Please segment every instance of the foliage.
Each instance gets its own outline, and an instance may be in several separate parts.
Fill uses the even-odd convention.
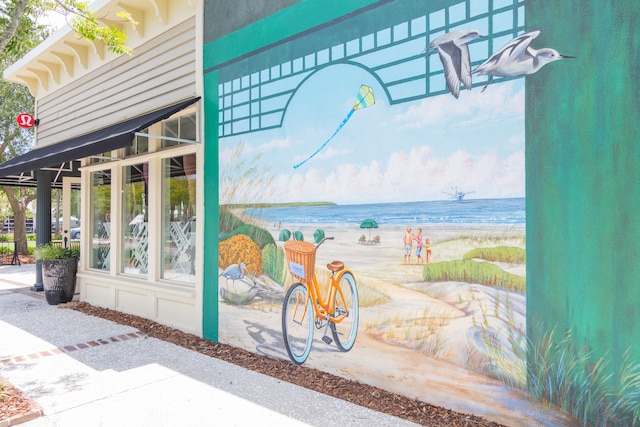
[[[220,235],[225,235],[245,224],[239,218],[232,213],[226,210],[221,209],[219,213],[219,231]]]
[[[526,251],[522,248],[510,246],[498,246],[496,247],[480,248],[474,249],[466,253],[463,257],[465,259],[483,259],[489,261],[497,262],[520,263],[526,263]]]
[[[218,265],[224,269],[232,264],[238,264],[245,263],[249,274],[256,276],[262,274],[262,253],[258,245],[247,236],[242,234],[238,234],[230,238],[219,243],[219,254]]]
[[[285,257],[283,248],[273,244],[267,244],[262,250],[262,260],[264,273],[270,277],[279,284],[284,285],[286,276],[285,263]]]
[[[221,170],[219,179],[220,195],[219,197],[221,205],[250,203],[261,200],[268,199],[271,189],[271,183],[273,179],[270,175],[270,169],[267,167],[260,169],[257,165],[261,164],[262,154],[258,154],[251,158],[243,156],[246,144],[241,142],[230,154],[228,159],[224,161],[225,167]]]
[[[613,372],[605,358],[595,359],[592,350],[578,348],[574,345],[571,330],[567,331],[563,339],[559,340],[555,328],[550,331],[532,335],[538,339],[529,342],[528,374],[527,383],[529,391],[533,397],[547,401],[561,408],[581,421],[582,425],[605,426],[640,426],[640,363],[633,360],[629,350],[625,351],[619,372]]]
[[[268,231],[260,227],[249,224],[244,224],[239,227],[235,229],[230,233],[222,238],[222,241],[239,234],[243,234],[247,236],[257,244],[261,249],[270,244],[275,244],[273,237]]]
[[[291,239],[292,234],[290,230],[286,229],[282,229],[279,234],[278,240],[281,241],[287,241]]]
[[[129,13],[122,11],[117,12],[115,17],[99,16],[89,8],[89,2],[84,2],[77,0],[10,0],[0,2],[0,52],[12,54],[19,54],[32,49],[38,43],[33,40],[33,35],[37,33],[41,35],[47,32],[46,26],[37,23],[39,17],[51,12],[65,16],[68,25],[77,33],[79,38],[92,41],[100,41],[112,52],[119,54],[132,54],[132,49],[125,45],[127,35],[117,26],[126,23],[137,25]]]
[[[56,245],[49,243],[37,247],[34,252],[36,260],[51,260],[58,259],[75,258],[79,258],[79,251],[76,249],[65,248],[60,245]]]
[[[491,286],[523,293],[526,291],[526,279],[520,276],[511,274],[492,264],[484,262],[477,262],[469,260],[454,260],[454,261],[426,264],[423,271],[423,276],[424,280],[429,282],[446,281],[457,281],[482,284],[487,286]]]

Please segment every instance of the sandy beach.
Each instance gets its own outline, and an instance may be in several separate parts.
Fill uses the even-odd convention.
[[[416,231],[420,224],[361,229],[357,226],[317,224],[309,227],[257,224],[269,230],[276,240],[282,228],[302,232],[306,240],[312,241],[315,229],[322,229],[327,237],[335,237],[318,248],[316,259],[316,274],[329,262],[340,259],[355,275],[360,294],[360,322],[356,344],[350,352],[343,353],[321,341],[322,331],[317,331],[310,357],[304,365],[370,384],[460,412],[473,413],[510,426],[568,425],[560,412],[530,404],[526,394],[486,374],[486,366],[496,348],[486,348],[490,340],[501,353],[501,368],[519,382],[524,372],[519,350],[507,346],[514,334],[525,335],[526,303],[524,295],[475,284],[453,282],[427,283],[422,278],[423,265],[416,264],[414,242],[410,266],[404,263],[403,236],[407,226]],[[288,360],[281,336],[281,303],[261,301],[244,305],[233,305],[220,301],[220,341],[273,357]],[[451,225],[423,226],[423,237],[431,239],[432,263],[462,259],[463,254],[474,248],[501,245],[525,247],[525,226],[489,226],[475,227]],[[525,275],[525,264],[499,266],[512,274]],[[373,291],[382,293],[386,297],[378,303],[362,303]],[[242,292],[243,283],[226,284],[223,280],[221,287],[232,287],[234,292]],[[368,241],[379,235],[380,244],[363,244],[358,241],[364,235]],[[285,288],[292,281],[288,276]]]

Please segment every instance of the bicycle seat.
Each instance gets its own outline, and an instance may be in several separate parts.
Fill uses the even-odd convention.
[[[336,272],[338,272],[344,269],[344,263],[340,261],[334,261],[328,264],[327,263],[327,268],[331,271],[335,273]]]

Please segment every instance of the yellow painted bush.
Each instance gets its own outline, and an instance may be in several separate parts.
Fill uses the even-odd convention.
[[[262,253],[258,245],[246,235],[239,234],[219,243],[219,266],[225,268],[232,264],[238,264],[245,263],[249,274],[256,276],[262,274]]]

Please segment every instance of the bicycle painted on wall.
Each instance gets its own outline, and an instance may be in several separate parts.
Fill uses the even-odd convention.
[[[315,273],[315,257],[317,249],[327,240],[334,238],[324,238],[316,245],[309,242],[294,240],[287,241],[284,245],[289,270],[294,282],[286,293],[282,313],[282,330],[286,350],[293,363],[302,364],[306,361],[311,351],[314,333],[314,329],[324,329],[322,341],[328,344],[334,342],[339,350],[346,352],[352,349],[356,340],[359,317],[359,308],[358,291],[353,273],[340,261],[334,261],[326,265],[331,274],[327,283],[320,283]],[[329,329],[333,338],[328,336]],[[321,295],[324,286],[325,294]]]

